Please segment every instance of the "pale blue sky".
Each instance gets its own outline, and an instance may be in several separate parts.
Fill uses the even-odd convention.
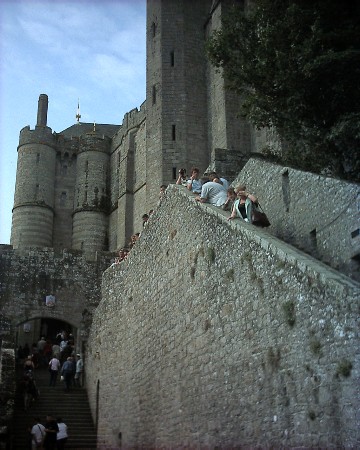
[[[49,101],[47,125],[55,132],[60,132],[76,122],[77,103],[79,98],[82,122],[121,124],[125,113],[141,105],[145,99],[146,17],[146,0],[2,0],[0,11],[0,208],[0,244],[10,244],[11,218],[16,174],[17,148],[20,130],[28,124],[32,130],[36,124],[39,94],[48,94]]]

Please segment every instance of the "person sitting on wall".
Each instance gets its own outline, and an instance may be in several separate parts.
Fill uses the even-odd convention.
[[[143,227],[145,227],[149,219],[149,215],[145,213],[145,215],[144,213],[142,217],[143,223]]]
[[[178,180],[177,178],[176,184],[179,185],[187,186],[187,180],[186,173],[186,169],[183,168],[179,170]]]
[[[254,204],[256,205],[258,201],[257,197],[253,195],[248,193],[245,185],[239,185],[235,190],[238,199],[234,202],[231,214],[228,220],[231,220],[238,217],[246,221],[247,222],[252,223],[252,211]]]
[[[159,197],[160,200],[162,200],[165,194],[165,192],[167,187],[168,186],[164,184],[160,186]]]
[[[132,249],[136,243],[139,239],[140,237],[140,233],[136,233],[132,235],[129,242],[128,247],[130,249]]]
[[[225,178],[221,177],[215,172],[213,171],[214,172],[209,172],[208,175],[209,179],[212,181],[217,178],[222,185],[223,185],[226,190],[229,188],[229,183]]]
[[[208,181],[204,183],[202,187],[201,194],[194,199],[202,203],[209,203],[215,206],[223,206],[227,199],[227,191],[224,187],[220,182],[219,178],[214,178],[213,181]]]
[[[234,187],[229,187],[227,190],[227,199],[225,203],[222,207],[223,210],[227,211],[231,211],[232,209],[233,204],[236,199],[236,195]]]
[[[199,194],[201,193],[202,185],[201,181],[199,178],[199,169],[195,167],[191,169],[191,175],[190,179],[187,182],[187,189],[194,193],[195,194]]]
[[[121,248],[119,251],[119,256],[118,258],[119,262],[123,261],[125,258],[127,254],[127,250],[125,248]]]

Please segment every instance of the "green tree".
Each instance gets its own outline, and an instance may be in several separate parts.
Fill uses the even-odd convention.
[[[214,32],[207,43],[207,50],[210,61],[217,67],[223,69],[227,87],[242,95],[244,99],[242,114],[257,127],[275,127],[282,141],[286,143],[280,156],[280,161],[298,168],[318,172],[328,171],[335,176],[356,181],[360,180],[359,150],[360,146],[360,2],[349,0],[257,0],[246,13],[239,7],[235,8],[224,18],[222,28]]]

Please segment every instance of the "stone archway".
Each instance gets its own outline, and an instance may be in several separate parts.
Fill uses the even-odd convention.
[[[74,341],[74,352],[80,352],[84,345],[80,338],[79,327],[61,318],[57,318],[45,316],[38,316],[25,320],[21,320],[14,324],[16,356],[18,361],[22,359],[26,353],[33,354],[34,352],[34,346],[36,347],[39,340],[44,337],[46,342],[52,347],[52,345],[57,344],[61,341],[61,335],[65,336],[67,340]]]

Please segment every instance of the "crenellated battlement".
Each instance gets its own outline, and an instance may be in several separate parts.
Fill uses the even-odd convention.
[[[91,132],[84,135],[80,136],[79,141],[79,153],[87,152],[92,151],[98,152],[109,153],[109,151],[111,140],[110,138],[104,135],[100,135],[95,132]]]
[[[121,144],[124,138],[128,133],[131,129],[138,128],[146,119],[146,100],[140,106],[140,110],[137,108],[135,108],[125,114],[121,125],[117,133],[113,137],[112,141],[112,146],[115,150]]]
[[[35,129],[30,129],[30,126],[26,126],[20,131],[19,142],[19,147],[23,145],[30,144],[40,144],[52,146],[56,146],[56,134],[52,132],[52,128],[45,126],[36,126]]]

